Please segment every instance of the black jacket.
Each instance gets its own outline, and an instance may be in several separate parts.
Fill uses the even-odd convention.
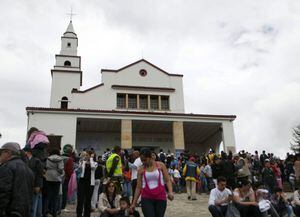
[[[3,217],[17,216],[24,217],[28,217],[30,214],[30,210],[32,202],[33,186],[33,182],[34,176],[31,170],[19,157],[14,157],[7,162],[3,163],[0,167],[0,216]]]
[[[34,183],[33,187],[38,187],[42,188],[43,186],[43,166],[41,160],[33,156],[29,159],[27,164],[32,171],[34,175]]]

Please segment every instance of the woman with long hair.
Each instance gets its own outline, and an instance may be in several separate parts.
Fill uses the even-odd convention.
[[[134,209],[136,205],[138,199],[141,194],[141,201],[142,211],[145,217],[163,217],[165,213],[167,205],[167,198],[173,201],[174,197],[172,188],[172,184],[169,177],[166,167],[162,162],[158,162],[153,159],[151,150],[146,148],[141,150],[140,156],[143,166],[138,169],[137,185],[133,201],[131,208]],[[165,185],[166,184],[168,191],[166,194]]]
[[[258,205],[257,201],[256,203],[255,193],[251,186],[251,184],[248,179],[244,179],[238,182],[238,188],[236,188],[233,192],[233,202],[236,208],[239,210],[241,217],[260,217],[261,215]]]
[[[106,185],[105,190],[105,192],[101,193],[99,197],[99,202],[98,207],[100,210],[100,217],[112,217],[116,215],[120,211],[119,206],[119,202],[121,198],[121,195],[117,194],[116,191],[116,187],[114,182],[113,181],[109,181]]]

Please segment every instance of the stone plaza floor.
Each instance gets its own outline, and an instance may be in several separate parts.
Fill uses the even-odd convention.
[[[193,216],[209,217],[211,216],[208,211],[208,195],[206,194],[197,195],[197,200],[193,201],[187,199],[187,194],[183,193],[181,194],[175,194],[175,198],[172,202],[168,200],[168,204],[166,213],[165,217],[195,217]],[[71,217],[76,216],[76,207],[74,206],[70,206],[66,207],[71,211],[67,213],[63,213],[59,216],[64,217]],[[93,217],[99,217],[99,212],[94,212],[90,215]],[[141,211],[139,207],[138,210],[140,212],[141,216],[143,216]]]

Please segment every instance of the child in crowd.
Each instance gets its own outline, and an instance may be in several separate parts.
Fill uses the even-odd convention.
[[[130,202],[128,197],[122,197],[120,200],[120,210],[118,214],[117,213],[116,217],[140,217],[139,212],[135,210],[133,212],[130,208]]]
[[[174,192],[177,193],[181,193],[181,188],[180,181],[181,177],[180,173],[178,169],[178,166],[175,166],[173,172],[174,189]]]
[[[204,192],[209,194],[209,192],[207,184],[207,180],[205,174],[204,169],[206,165],[205,161],[204,163],[203,161],[200,168],[200,174],[199,178],[201,185],[200,193]]]
[[[291,217],[293,212],[292,207],[287,199],[287,197],[281,188],[277,187],[274,188],[274,192],[272,195],[270,200],[272,204],[276,210],[280,217],[284,216],[287,214],[288,217]]]
[[[272,217],[279,217],[279,216],[276,210],[271,202],[270,203],[269,196],[269,191],[265,189],[262,183],[256,183],[254,187],[255,192],[256,200],[258,204],[260,212],[262,217],[267,217],[269,213]]]

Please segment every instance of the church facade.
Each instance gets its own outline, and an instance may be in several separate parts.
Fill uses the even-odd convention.
[[[199,153],[205,152],[212,148],[218,151],[221,143],[226,151],[235,151],[235,140],[233,124],[236,116],[228,115],[186,114],[184,108],[183,75],[167,72],[144,59],[139,60],[119,69],[101,69],[102,76],[101,83],[85,90],[81,90],[82,82],[81,57],[77,55],[78,39],[71,20],[66,31],[61,38],[61,52],[55,56],[56,62],[54,67],[51,71],[52,79],[50,104],[49,108],[39,107],[27,107],[28,129],[35,127],[46,132],[52,144],[59,146],[66,144],[72,144],[79,151],[85,148],[93,148],[97,151],[103,152],[107,148],[111,148],[115,145],[119,145],[125,149],[138,149],[142,147],[148,147],[154,150],[161,149],[179,152],[185,149]]]

